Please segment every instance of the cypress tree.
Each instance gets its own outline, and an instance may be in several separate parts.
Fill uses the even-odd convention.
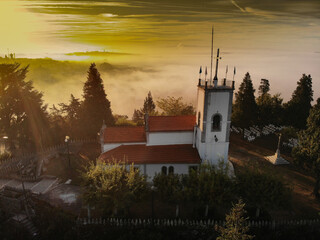
[[[274,124],[279,125],[282,123],[283,113],[283,108],[282,103],[283,99],[280,96],[280,94],[276,94],[272,96],[270,95],[269,90],[270,92],[270,87],[269,80],[265,79],[261,79],[260,85],[259,88],[259,95],[257,99],[256,99],[258,110],[258,121],[259,125],[263,126],[271,123]]]
[[[254,94],[255,90],[253,86],[250,74],[247,72],[240,86],[238,91],[235,95],[235,103],[233,107],[232,120],[235,125],[244,128],[251,126],[257,123],[257,105],[256,103]]]
[[[140,110],[134,109],[133,118],[132,116],[133,121],[137,122],[139,125],[142,124],[143,124],[144,115],[147,113],[150,115],[156,115],[156,111],[155,110],[156,106],[153,100],[153,98],[151,92],[149,91],[147,96],[144,101],[143,107]]]
[[[297,83],[297,87],[295,91],[293,92],[291,100],[287,103],[285,105],[286,119],[285,123],[289,125],[300,129],[304,129],[306,126],[306,122],[309,115],[309,112],[311,108],[311,103],[313,100],[312,79],[310,75],[307,75],[303,74],[301,78]]]
[[[107,98],[104,88],[102,78],[101,80],[100,74],[96,67],[96,66],[93,62],[89,68],[87,80],[84,85],[83,90],[83,102],[81,108],[80,120],[82,127],[81,129],[83,137],[96,137],[104,121],[107,126],[111,126],[114,125],[114,118],[111,111],[110,102]]]

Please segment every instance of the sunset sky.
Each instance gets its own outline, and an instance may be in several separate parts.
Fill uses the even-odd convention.
[[[230,69],[237,66],[236,89],[247,71],[250,73],[257,89],[261,78],[269,78],[272,93],[280,92],[285,101],[289,100],[302,73],[311,74],[313,79],[314,99],[320,97],[320,0],[312,0],[170,0],[74,1],[56,0],[52,1],[38,0],[16,0],[6,1],[0,0],[0,57],[12,51],[20,58],[34,58],[30,63],[30,74],[28,78],[33,80],[36,88],[43,92],[45,101],[50,104],[67,101],[71,93],[80,98],[89,63],[95,61],[104,80],[105,88],[115,113],[132,115],[133,109],[141,106],[145,97],[150,89],[155,98],[169,96],[181,96],[193,104],[196,96],[195,86],[197,82],[199,66],[210,66],[211,27],[214,26],[214,48],[221,48],[220,78],[225,77],[225,67],[229,66],[228,79],[232,78]],[[41,62],[40,57],[58,60]]]

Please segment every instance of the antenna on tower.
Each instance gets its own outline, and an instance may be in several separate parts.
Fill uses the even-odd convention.
[[[211,83],[212,79],[212,72],[213,58],[213,39],[214,29],[212,25],[212,37],[211,41],[212,39],[211,44],[211,65],[210,72],[210,76],[209,85]]]
[[[202,70],[202,66],[200,66],[199,75],[199,79],[201,79]]]
[[[228,64],[226,67],[226,72],[225,79],[227,79],[228,69]]]
[[[205,82],[208,80],[206,79],[207,77],[207,68],[206,66],[205,73]]]
[[[219,52],[220,52],[218,47],[217,51],[216,66],[215,74],[214,81],[214,86],[217,86],[217,82],[218,80],[217,76],[218,72],[218,67],[219,59],[221,59],[219,56]]]

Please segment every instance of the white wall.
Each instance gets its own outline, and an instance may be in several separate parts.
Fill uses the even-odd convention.
[[[177,132],[149,132],[148,135],[148,141],[147,145],[149,146],[156,145],[165,145],[184,144],[192,144],[193,142],[193,131],[181,131]]]
[[[205,120],[206,129],[205,130],[205,141],[203,144],[201,141],[201,129],[197,128],[196,142],[196,146],[198,150],[200,156],[202,160],[208,160],[213,164],[217,164],[222,158],[226,164],[228,161],[229,139],[227,135],[230,132],[226,129],[230,127],[230,115],[231,113],[229,104],[232,104],[232,91],[208,91],[208,97],[207,116]],[[217,113],[222,116],[221,131],[211,131],[211,126],[212,116]],[[215,141],[215,136],[217,137],[218,141]]]
[[[169,171],[169,167],[172,166],[174,167],[174,173],[177,174],[188,174],[189,172],[189,167],[192,166],[198,166],[198,164],[146,164],[142,165],[136,165],[134,166],[139,168],[141,173],[147,175],[148,178],[147,179],[148,181],[152,181],[153,177],[157,174],[155,173],[161,173],[161,170],[163,166],[166,166],[167,168],[167,172]]]
[[[209,99],[207,113],[206,141],[213,141],[215,134],[220,142],[224,142],[226,139],[226,131],[228,120],[229,101],[231,92],[211,92],[209,95]],[[222,117],[221,127],[221,131],[217,131],[213,132],[211,130],[211,122],[212,116],[217,113],[219,113]]]
[[[204,104],[205,93],[204,89],[203,89],[199,87],[197,89],[197,105],[196,112],[197,110],[196,115],[196,124],[198,124],[198,114],[200,111],[201,119],[200,117],[200,122],[202,123],[203,122],[203,118]],[[202,131],[202,124],[201,124],[200,123],[200,128]]]
[[[122,145],[142,145],[147,143],[136,142],[132,142],[134,143],[116,143],[104,144],[103,146],[102,153],[109,151]]]

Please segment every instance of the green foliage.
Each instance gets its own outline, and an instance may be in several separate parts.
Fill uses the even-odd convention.
[[[314,172],[316,179],[313,192],[316,197],[320,198],[319,190],[320,188],[320,104],[318,103],[311,109],[310,114],[307,120],[307,129],[299,133],[299,143],[297,147],[293,149],[293,155],[296,162],[308,169],[310,169]]]
[[[261,79],[259,89],[258,88],[260,96],[262,96],[266,94],[269,94],[270,88],[269,80],[265,79]]]
[[[226,217],[226,223],[225,227],[217,226],[215,227],[216,229],[220,234],[220,236],[216,239],[219,240],[247,240],[252,239],[255,237],[248,234],[246,233],[249,231],[249,227],[246,222],[249,219],[244,217],[246,213],[245,208],[244,210],[245,204],[246,203],[243,203],[241,199],[240,199],[238,203],[233,206],[230,212]]]
[[[266,173],[260,173],[256,171],[251,170],[247,170],[247,171],[237,174],[236,183],[236,187],[238,194],[250,207],[254,207],[258,210],[257,213],[258,218],[260,209],[270,210],[275,209],[281,207],[286,207],[290,206],[291,194],[291,190],[277,177],[273,175]]]
[[[43,103],[42,94],[33,88],[33,85],[31,81],[25,81],[26,75],[28,71],[28,66],[21,69],[19,64],[15,63],[13,64],[0,64],[0,132],[4,132],[8,137],[12,150],[16,147],[21,148],[41,148],[48,140],[47,127],[48,123],[47,118],[46,107]]]
[[[167,175],[159,173],[158,175],[157,173],[153,179],[153,183],[157,190],[160,194],[162,199],[169,202],[178,203],[182,200],[184,194],[183,193],[183,187],[184,189],[183,182],[183,175],[175,174],[171,174]]]
[[[301,79],[297,82],[297,87],[295,91],[293,92],[291,100],[287,103],[285,104],[285,108],[286,120],[287,120],[286,124],[300,129],[304,129],[306,126],[306,121],[308,117],[310,109],[311,109],[311,103],[313,100],[312,79],[310,75],[306,76],[308,75],[303,74]]]
[[[99,161],[96,166],[92,164],[89,167],[87,172],[82,174],[84,190],[83,197],[86,203],[104,210],[108,213],[112,212],[116,215],[118,210],[124,210],[133,202],[143,198],[146,191],[146,180],[144,176],[140,174],[139,170],[134,168],[132,164],[127,171],[125,163],[119,163],[115,161],[107,164]]]
[[[104,121],[105,121],[106,125],[110,126],[114,125],[114,120],[111,109],[110,104],[104,89],[103,82],[97,69],[94,63],[89,68],[87,80],[84,85],[83,90],[83,97],[84,99],[81,107],[80,120],[81,124],[81,128],[84,137],[95,137],[99,131]]]
[[[254,90],[250,74],[248,73],[247,72],[241,84],[237,93],[235,93],[235,103],[233,107],[232,120],[232,121],[235,125],[243,128],[251,126],[257,123],[257,112],[258,110],[254,94],[255,90]]]
[[[207,163],[202,163],[197,170],[191,170],[188,176],[183,179],[185,188],[184,189],[185,193],[189,200],[203,205],[207,204],[212,206],[216,204],[223,204],[230,201],[233,197],[233,181],[228,175],[228,167],[220,163],[218,168],[212,165]]]
[[[259,125],[264,126],[270,124],[272,124],[281,125],[283,121],[283,108],[282,103],[283,99],[281,97],[280,99],[280,94],[275,94],[277,95],[272,96],[268,93],[266,93],[261,95],[257,98],[258,116],[258,121]]]
[[[118,114],[114,115],[115,121],[115,125],[118,126],[136,126],[137,124],[137,123],[131,120],[129,120],[127,115],[116,115]]]
[[[228,168],[221,162],[219,166],[215,168],[212,164],[205,163],[199,166],[196,170],[192,169],[188,175],[170,174],[166,175],[162,174],[158,174],[154,177],[153,182],[163,200],[174,203],[178,203],[183,200],[187,200],[201,206],[208,205],[213,206],[216,204],[222,204],[230,202],[234,195],[233,192],[233,180],[228,175]]]
[[[195,110],[193,105],[184,103],[182,97],[177,98],[168,96],[167,98],[160,98],[157,102],[157,107],[161,109],[162,111],[162,115],[172,116],[183,115],[195,115]]]

